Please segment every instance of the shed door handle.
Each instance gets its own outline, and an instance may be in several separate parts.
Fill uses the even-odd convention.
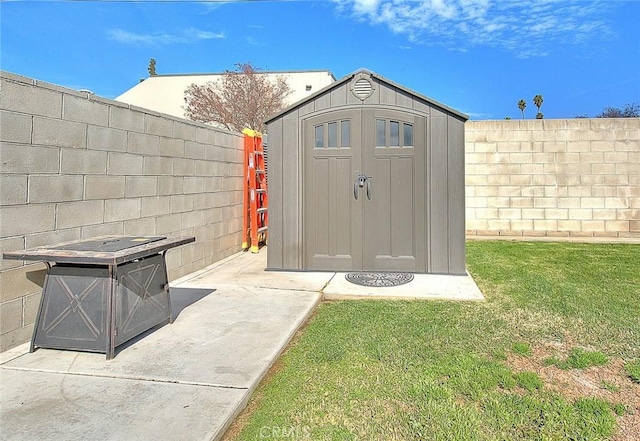
[[[364,174],[359,174],[356,178],[354,185],[354,196],[355,200],[358,200],[358,193],[359,193],[358,189],[366,186],[366,191],[367,197],[370,201],[372,193],[371,186],[371,181],[372,177]]]

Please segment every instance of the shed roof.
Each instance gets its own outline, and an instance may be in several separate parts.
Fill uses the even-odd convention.
[[[346,83],[350,82],[355,76],[363,73],[367,74],[376,79],[400,90],[408,94],[412,95],[461,118],[465,120],[469,119],[468,115],[452,108],[406,87],[392,81],[366,68],[361,68],[346,76],[341,79],[326,86],[322,89],[287,107],[269,118],[265,123],[269,123],[283,115],[288,113],[293,110],[304,105],[319,96]]]

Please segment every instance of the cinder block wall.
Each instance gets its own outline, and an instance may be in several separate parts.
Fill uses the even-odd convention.
[[[466,215],[468,235],[628,237],[640,237],[640,118],[598,119],[473,121],[466,122]]]
[[[1,165],[0,200],[0,251],[11,251],[107,234],[195,236],[197,242],[168,251],[167,258],[170,280],[203,268],[241,249],[243,149],[242,136],[57,86],[3,72],[0,76],[0,161]],[[44,277],[44,264],[2,260],[0,268],[0,352],[30,339]]]

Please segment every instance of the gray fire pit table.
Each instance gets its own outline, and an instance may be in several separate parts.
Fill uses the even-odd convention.
[[[157,325],[171,323],[171,307],[165,257],[167,250],[195,241],[195,237],[106,236],[20,251],[3,253],[4,259],[43,261],[48,268],[31,342],[31,353],[36,347],[75,350],[105,353],[108,360],[114,358],[115,348]]]

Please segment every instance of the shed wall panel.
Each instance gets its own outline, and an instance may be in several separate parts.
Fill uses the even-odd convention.
[[[315,110],[315,100],[312,101],[307,103],[303,105],[299,108],[298,113],[300,116],[304,116],[313,113]]]
[[[418,195],[415,199],[415,204],[414,211],[424,213],[424,222],[416,224],[416,236],[418,239],[417,247],[421,247],[424,251],[424,263],[419,270],[427,272],[430,259],[430,254],[429,245],[430,241],[429,236],[430,213],[428,209],[428,203],[427,199],[429,194],[431,172],[428,166],[429,162],[430,148],[431,143],[430,139],[429,120],[427,117],[415,117],[416,125],[416,138],[420,138],[420,131],[422,131],[422,138],[424,141],[422,146],[416,146],[416,148],[421,148],[425,149],[422,155],[416,160],[415,167],[420,168],[426,172],[423,174],[416,170],[415,174],[423,180],[419,183],[418,187],[422,188],[423,193]]]
[[[414,98],[413,101],[413,109],[419,112],[427,114],[431,114],[431,107],[429,104],[418,98]]]
[[[396,90],[394,87],[378,83],[379,93],[380,91],[379,102],[380,104],[395,105],[396,103]]]
[[[448,223],[449,211],[448,202],[448,171],[446,165],[448,161],[448,138],[447,119],[439,117],[431,119],[430,129],[431,147],[431,162],[429,166],[430,176],[430,189],[429,193],[430,199],[429,207],[430,227],[430,247],[431,251],[430,272],[437,273],[447,273],[449,256]]]
[[[282,154],[283,134],[283,119],[276,119],[268,125],[268,162],[267,166],[268,178],[269,206],[269,215],[267,259],[267,268],[272,269],[283,269],[283,254],[282,249],[283,245],[282,216],[283,212],[282,197],[282,188],[283,160]]]
[[[431,174],[432,153],[431,118],[425,118],[426,141],[425,144],[426,151],[423,165],[426,171],[426,176],[425,193],[422,199],[423,199],[425,214],[425,225],[426,231],[425,236],[427,241],[424,245],[426,250],[426,272],[431,272],[431,226],[432,222],[431,215]]]
[[[300,202],[302,190],[300,182],[302,170],[300,166],[301,156],[298,116],[298,112],[290,112],[283,119],[282,144],[282,210],[283,264],[286,269],[301,269],[302,254],[301,245],[301,227],[300,220],[302,213]]]
[[[408,109],[412,109],[413,107],[413,97],[411,96],[407,93],[401,90],[397,90],[396,93],[396,105],[400,107]]]
[[[435,106],[431,106],[430,111],[430,115],[434,118],[447,118],[448,116],[443,110]]]
[[[455,274],[465,274],[465,263],[465,176],[464,165],[465,161],[464,154],[464,123],[454,118],[448,117],[448,162],[447,166],[448,172],[448,197],[449,247],[448,251],[449,257],[449,265],[448,272]]]
[[[342,106],[347,104],[347,97],[346,95],[347,89],[343,87],[338,87],[338,88],[331,90],[330,94],[331,98],[331,107],[337,107]]]
[[[314,102],[315,104],[315,111],[319,111],[330,108],[332,106],[331,99],[331,94],[327,92],[315,98]]]

